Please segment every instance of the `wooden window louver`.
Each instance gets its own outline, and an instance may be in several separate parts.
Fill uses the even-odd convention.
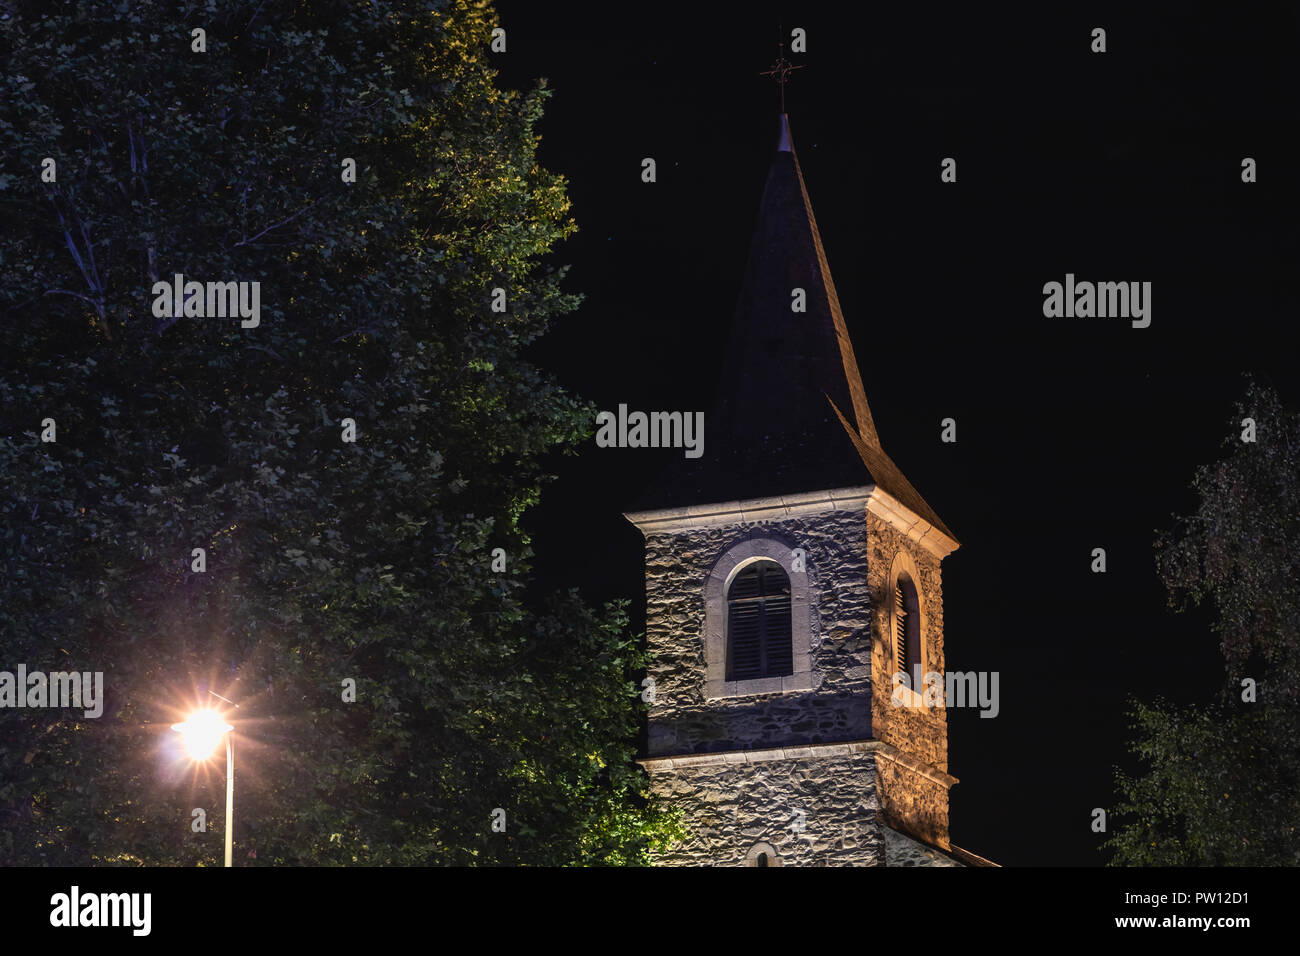
[[[912,690],[920,691],[920,631],[919,608],[915,587],[909,576],[903,572],[896,581],[894,592],[895,601],[894,634],[895,672],[907,674]]]
[[[734,579],[728,592],[728,640],[727,679],[732,681],[791,675],[793,671],[791,597],[789,577],[775,561],[765,560],[747,565]]]

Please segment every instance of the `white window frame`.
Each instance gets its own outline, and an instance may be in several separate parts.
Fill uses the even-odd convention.
[[[811,666],[811,612],[807,571],[793,571],[793,546],[774,538],[754,537],[735,544],[721,555],[710,572],[705,587],[705,642],[706,664],[705,695],[706,699],[716,699],[810,690],[816,686]],[[747,565],[764,558],[780,565],[789,578],[791,593],[792,674],[781,677],[769,677],[735,681],[726,681],[727,627],[727,596],[732,580]]]

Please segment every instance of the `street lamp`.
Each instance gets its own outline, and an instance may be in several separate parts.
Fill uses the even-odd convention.
[[[232,867],[233,803],[233,745],[230,733],[233,729],[217,711],[203,709],[192,714],[184,721],[172,725],[172,730],[180,732],[189,755],[196,761],[206,761],[218,747],[224,735],[226,743],[227,769],[226,819],[225,832],[225,867]]]

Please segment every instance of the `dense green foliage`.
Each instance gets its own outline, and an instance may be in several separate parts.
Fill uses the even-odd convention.
[[[1181,519],[1157,541],[1157,563],[1175,608],[1211,601],[1218,614],[1216,627],[1225,664],[1225,686],[1218,702],[1182,709],[1165,702],[1135,705],[1133,751],[1148,768],[1138,777],[1117,771],[1122,826],[1107,844],[1117,865],[1300,865],[1300,585],[1300,416],[1284,409],[1275,391],[1252,384],[1235,417],[1228,456],[1198,470],[1193,485],[1200,501],[1196,512]],[[1243,419],[1255,420],[1256,442],[1241,441]],[[1254,702],[1248,700],[1247,679],[1255,681]]]
[[[541,258],[573,230],[563,181],[534,160],[546,90],[500,91],[490,65],[491,9],[468,1],[204,3],[180,20],[175,3],[10,3],[0,29],[4,89],[0,101],[0,335],[1,669],[104,671],[108,706],[99,720],[68,710],[0,710],[0,864],[217,863],[221,857],[224,766],[195,770],[175,759],[169,724],[211,690],[237,701],[236,864],[635,863],[676,825],[646,797],[634,756],[639,656],[620,607],[594,612],[569,593],[534,608],[523,599],[532,553],[518,520],[546,479],[539,456],[589,436],[593,413],[520,358],[520,350],[578,302]],[[197,281],[260,281],[261,326],[243,329],[238,318],[154,316],[152,284],[178,273]],[[209,832],[191,833],[193,807],[207,809]],[[206,574],[192,571],[192,549],[206,548]],[[57,160],[57,181],[41,181],[43,158]],[[191,51],[193,28],[206,29],[206,53]],[[506,290],[507,312],[490,310],[494,287]],[[41,442],[42,420],[56,421],[57,443]],[[343,159],[356,159],[357,182],[342,181]],[[357,441],[342,441],[342,419],[356,420]],[[491,570],[494,548],[506,552],[507,572]],[[357,681],[356,703],[342,701],[347,678]],[[491,829],[494,809],[506,810],[504,833]]]

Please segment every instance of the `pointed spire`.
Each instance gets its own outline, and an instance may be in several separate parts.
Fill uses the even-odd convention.
[[[952,535],[882,449],[792,138],[787,114],[779,117],[778,139],[760,205],[715,407],[706,418],[707,439],[701,460],[671,464],[669,479],[657,485],[642,502],[645,507],[711,503],[860,486],[870,481],[948,536]]]
[[[879,441],[866,397],[846,323],[840,305],[805,183],[792,142],[787,115],[782,114],[781,137],[792,157],[808,228],[816,255],[818,268],[831,318],[858,429],[866,442],[878,445]]]
[[[788,117],[782,114],[781,140],[787,144],[792,157],[814,247],[849,391],[856,428],[847,421],[844,414],[827,391],[826,397],[875,483],[913,511],[950,537],[954,537],[934,511],[915,489],[883,449],[866,396],[854,352],[806,187],[790,135]]]
[[[779,152],[793,152],[792,140],[790,135],[788,114],[782,113],[780,117],[780,130],[776,150]]]

